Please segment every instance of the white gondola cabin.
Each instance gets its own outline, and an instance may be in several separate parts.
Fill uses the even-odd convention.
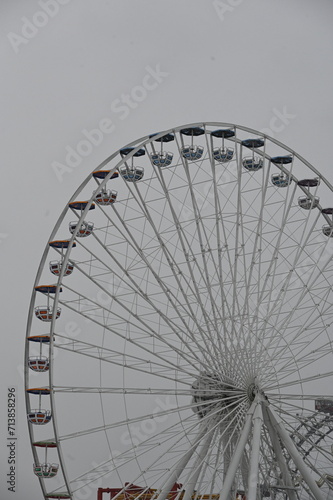
[[[229,147],[225,147],[225,140],[233,138],[235,134],[234,130],[230,129],[219,129],[211,132],[212,142],[213,155],[214,159],[220,163],[226,163],[232,160],[234,156],[234,149]],[[213,147],[213,141],[217,139],[215,139],[212,138],[221,138],[221,147]]]
[[[173,158],[173,153],[169,152],[156,152],[150,154],[151,163],[156,166],[161,167],[166,167],[171,165]]]
[[[314,208],[318,207],[319,203],[319,197],[318,197],[308,194],[305,195],[298,198],[298,205],[302,208],[306,210],[314,209]],[[320,183],[320,179],[317,177],[310,179],[302,179],[297,182],[298,186],[300,186],[304,188],[310,189],[310,187],[317,187]]]
[[[143,178],[144,174],[144,169],[141,167],[136,167],[130,168],[126,166],[120,168],[120,174],[125,181],[130,182],[135,182],[139,181]]]
[[[262,158],[255,156],[253,157],[245,157],[242,161],[243,166],[246,170],[251,171],[256,171],[260,170],[263,166],[263,162]]]
[[[85,222],[84,220],[81,224],[79,229],[77,233],[76,232],[76,237],[86,237],[92,234],[94,227],[94,223],[90,222]],[[79,222],[75,221],[69,223],[69,230],[71,234],[73,234]]]
[[[103,190],[98,192],[97,193],[95,199],[96,203],[99,205],[105,206],[113,204],[116,201],[117,197],[117,191],[109,190]]]
[[[69,240],[56,240],[49,243],[50,247],[60,249],[61,253],[61,260],[57,261],[52,261],[49,263],[49,267],[52,274],[59,276],[62,269],[64,256],[64,250],[69,248],[70,244],[74,248],[76,247],[76,243]],[[73,273],[74,268],[74,264],[69,261],[66,265],[63,276],[67,276]]]
[[[203,155],[204,150],[203,146],[199,145],[194,145],[194,138],[204,134],[204,129],[200,127],[191,127],[180,130],[180,134],[191,137],[191,145],[184,145],[181,149],[181,154],[188,162],[197,161],[201,159]]]
[[[159,151],[156,151],[154,146],[152,154],[150,152],[150,157],[151,163],[155,166],[162,167],[166,167],[171,165],[173,158],[173,153],[171,152],[164,151],[163,148],[164,143],[166,143],[174,141],[174,135],[169,133],[159,138],[155,139],[155,141],[160,143],[161,146]],[[154,137],[159,134],[151,134],[150,138]]]
[[[281,172],[281,173],[272,174],[271,179],[273,185],[277,187],[287,187],[291,182],[291,177],[288,175]]]
[[[29,357],[28,360],[28,365],[31,370],[37,372],[45,372],[49,370],[49,358],[42,356],[37,356],[33,357]]]
[[[325,217],[328,224],[327,224],[322,227],[322,231],[325,236],[329,237],[333,237],[333,208],[331,207],[327,208],[323,208],[321,211],[322,213]],[[331,219],[328,217],[326,216],[331,215]]]
[[[234,150],[231,148],[215,148],[213,151],[213,155],[215,160],[221,163],[225,163],[231,161],[233,158],[234,154]]]
[[[181,150],[182,155],[186,160],[190,162],[199,160],[202,158],[204,149],[202,146],[193,146],[185,145]]]
[[[130,182],[137,182],[143,179],[144,173],[144,168],[134,165],[134,158],[144,156],[146,151],[142,148],[141,148],[133,154],[130,158],[130,164],[129,166],[126,160],[125,164],[119,170],[120,174],[125,181]],[[127,147],[129,148],[123,148],[119,151],[123,159],[126,156],[130,155],[135,148]]]
[[[252,149],[252,157],[243,157],[242,162],[243,167],[249,171],[254,172],[260,170],[263,166],[263,161],[262,157],[255,156],[255,150],[264,146],[264,140],[261,138],[251,138],[242,141],[242,146],[247,148]]]
[[[43,306],[39,306],[35,308],[35,314],[37,318],[44,322],[51,322],[53,318],[53,308],[51,307]],[[56,313],[56,315],[55,319],[59,318],[61,314],[61,308],[57,308]]]
[[[33,470],[35,475],[39,477],[46,478],[51,478],[57,475],[58,469],[59,469],[59,465],[57,464],[44,463],[40,464],[33,464]]]
[[[33,409],[32,411],[31,409],[27,415],[28,420],[31,424],[38,425],[44,425],[50,422],[51,420],[51,413],[49,410],[37,409]]]
[[[309,210],[318,207],[319,203],[319,197],[306,196],[302,196],[298,198],[298,204],[302,209]]]
[[[57,276],[59,276],[63,265],[62,261],[51,261],[49,264],[49,266],[51,273]],[[66,276],[71,275],[74,269],[74,265],[72,263],[68,262],[65,269],[63,277],[64,276]]]

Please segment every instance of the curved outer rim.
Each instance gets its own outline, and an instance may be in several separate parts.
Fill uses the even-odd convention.
[[[93,172],[103,169],[110,161],[120,154],[121,149],[132,147],[134,148],[127,156],[122,158],[101,182],[98,187],[103,189],[111,176],[116,171],[141,148],[153,142],[167,134],[175,134],[185,128],[202,127],[208,135],[207,127],[220,127],[247,132],[269,141],[290,153],[304,164],[333,192],[333,185],[311,164],[291,148],[273,138],[254,129],[227,122],[197,122],[179,126],[157,133],[153,136],[149,134],[129,143],[112,154],[97,166],[93,170],[80,185],[66,204],[53,229],[46,245],[37,271],[30,302],[26,331],[26,342],[24,360],[25,397],[27,413],[30,409],[30,397],[27,391],[29,382],[29,369],[28,365],[29,349],[29,342],[27,338],[31,335],[32,320],[34,316],[34,311],[36,292],[35,288],[38,284],[47,259],[50,248],[49,244],[54,238],[65,216],[70,209],[69,204],[74,201],[91,179]],[[66,494],[73,498],[73,494],[70,489],[70,483],[66,469],[59,439],[56,416],[55,400],[53,390],[53,336],[50,332],[49,356],[50,362],[49,376],[50,398],[50,403],[54,436],[56,442],[60,468],[62,472],[67,490]],[[59,290],[74,241],[81,223],[85,218],[95,198],[95,193],[92,193],[86,207],[81,213],[75,230],[71,236],[69,245],[63,257],[63,265],[57,281],[57,290],[54,297],[53,306],[53,318],[50,324],[50,331],[54,333],[55,321],[55,312],[58,306],[59,296]],[[38,460],[37,451],[33,443],[35,442],[33,425],[28,423],[28,428],[33,457],[36,464]],[[43,478],[38,478],[45,499],[47,499],[47,493]],[[264,151],[253,149],[270,162],[271,157]],[[242,141],[235,136],[227,139],[233,142],[237,143],[242,147]],[[290,173],[284,167],[273,164],[285,173]],[[328,223],[331,223],[331,219],[327,214],[322,214]],[[299,187],[308,195],[309,191],[304,187]],[[297,182],[296,178],[292,174],[291,178]],[[322,208],[318,205],[319,211]]]

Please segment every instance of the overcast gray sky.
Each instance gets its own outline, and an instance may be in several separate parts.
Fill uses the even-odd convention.
[[[1,499],[28,500],[41,498],[38,482],[32,472],[32,457],[28,440],[23,394],[22,368],[26,322],[31,290],[44,247],[55,223],[70,196],[87,175],[104,159],[117,149],[139,137],[178,125],[200,121],[231,122],[264,131],[296,150],[333,182],[333,171],[331,163],[333,64],[333,4],[330,0],[102,0],[0,0],[2,77],[0,94],[2,127],[1,142],[2,170],[0,239],[2,303],[1,396]],[[6,389],[16,385],[20,396],[18,403],[18,493],[8,493],[4,472],[8,470],[6,443]],[[92,130],[102,126],[104,131],[98,142],[86,155],[77,156],[75,168],[66,158]]]

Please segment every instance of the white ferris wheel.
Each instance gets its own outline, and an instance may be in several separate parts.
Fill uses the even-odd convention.
[[[196,500],[333,499],[333,405],[332,401],[333,361],[332,341],[333,319],[333,186],[301,156],[276,140],[251,129],[227,123],[195,123],[143,137],[113,154],[91,173],[74,194],[55,225],[43,255],[32,294],[26,340],[26,402],[35,473],[39,478],[44,498],[81,500],[96,498],[97,489],[116,499]]]

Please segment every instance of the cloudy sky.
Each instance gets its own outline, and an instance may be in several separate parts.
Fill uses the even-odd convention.
[[[117,149],[142,136],[183,124],[201,121],[229,122],[261,130],[291,147],[309,161],[332,182],[331,145],[333,130],[332,110],[333,4],[330,0],[6,0],[1,0],[0,7],[2,73],[1,77],[2,163],[0,244],[1,258],[2,318],[1,381],[1,499],[41,499],[38,482],[32,472],[32,456],[28,442],[23,393],[22,368],[26,322],[31,292],[37,268],[50,233],[69,198],[86,176],[104,159]],[[15,495],[7,491],[5,474],[8,470],[6,440],[7,387],[17,387],[18,396],[18,490]],[[89,137],[96,139],[88,149],[81,142]]]

